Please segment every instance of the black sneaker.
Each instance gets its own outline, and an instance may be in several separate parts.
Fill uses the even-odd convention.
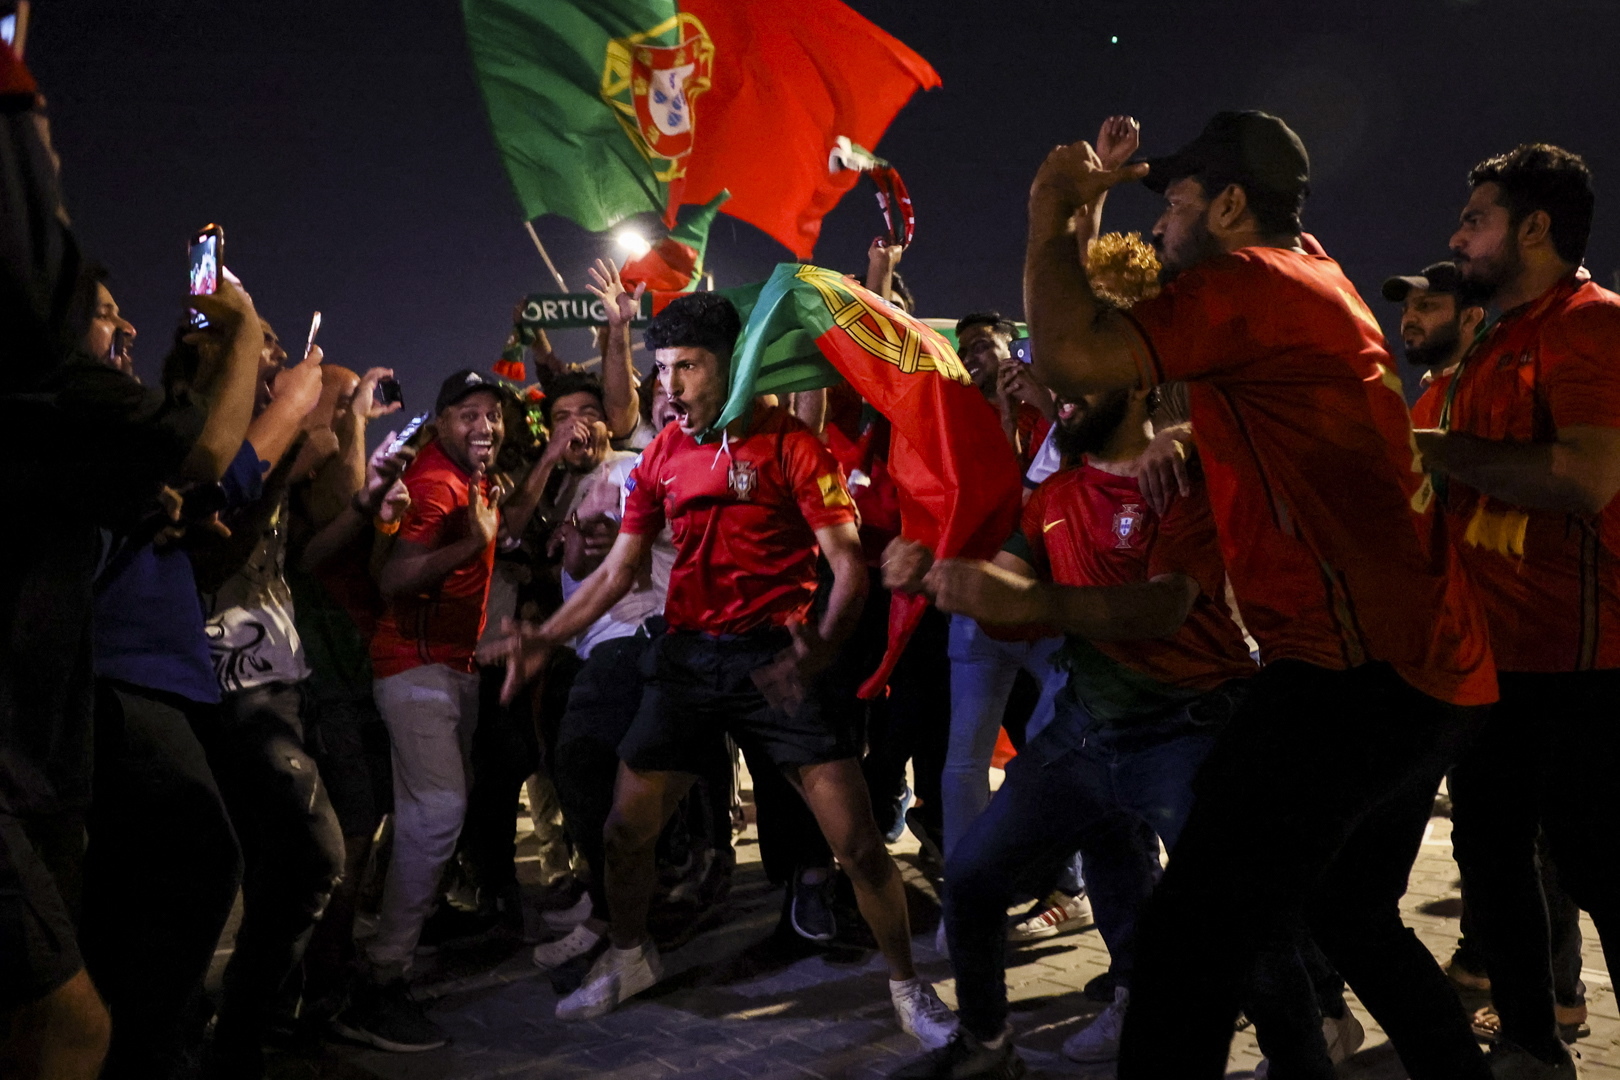
[[[499,920],[498,913],[464,909],[448,902],[441,902],[433,913],[425,922],[415,950],[418,955],[433,956],[445,943],[479,938],[495,928]]]
[[[890,1073],[890,1080],[1018,1080],[1025,1075],[1026,1067],[1014,1048],[1009,1033],[1003,1036],[1002,1045],[994,1049],[987,1047],[965,1030],[960,1030],[947,1044]]]
[[[824,942],[833,940],[836,936],[837,926],[831,903],[832,881],[830,876],[821,882],[813,884],[804,882],[801,874],[796,874],[792,887],[790,918],[792,927],[799,936],[811,941]]]
[[[1548,1062],[1513,1044],[1499,1042],[1487,1053],[1487,1061],[1493,1080],[1576,1080],[1578,1073],[1573,1059],[1566,1050],[1557,1062]]]
[[[357,987],[348,1007],[332,1020],[332,1028],[345,1037],[391,1052],[418,1052],[436,1049],[449,1043],[448,1036],[424,1014],[422,1007],[411,997],[404,981],[397,980],[381,985],[369,982]]]

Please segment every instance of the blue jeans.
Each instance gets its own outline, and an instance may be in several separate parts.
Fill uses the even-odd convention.
[[[1030,642],[1004,642],[991,639],[973,619],[953,615],[949,635],[951,710],[949,745],[941,782],[944,817],[944,853],[948,860],[960,839],[990,801],[989,770],[998,734],[1018,670],[1028,671],[1042,687],[1041,696],[1026,730],[1034,734],[1051,722],[1054,698],[1067,680],[1065,674],[1051,666],[1051,658],[1063,642],[1057,637]]]
[[[1006,911],[1024,869],[1056,861],[1079,848],[1086,868],[1087,883],[1099,929],[1114,959],[1115,970],[1127,980],[1134,953],[1137,914],[1151,892],[1157,871],[1157,851],[1144,842],[1147,829],[1173,847],[1192,805],[1193,777],[1214,744],[1214,731],[1184,710],[1148,730],[1117,731],[1094,726],[1074,694],[1066,688],[1056,696],[1054,720],[1008,765],[1006,779],[986,810],[969,827],[947,862],[943,900],[948,946],[955,973],[962,1022],[976,1037],[993,1038],[1001,1032],[1008,1012],[1005,982]]]

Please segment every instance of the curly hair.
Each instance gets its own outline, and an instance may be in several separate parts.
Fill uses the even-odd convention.
[[[1470,171],[1469,182],[1474,189],[1485,183],[1496,183],[1500,193],[1498,202],[1509,211],[1511,225],[1515,228],[1530,214],[1542,210],[1550,217],[1549,237],[1560,259],[1578,265],[1585,256],[1593,218],[1595,198],[1591,184],[1591,171],[1582,157],[1552,144],[1523,144],[1506,153],[1482,161]]]
[[[1116,232],[1103,234],[1089,241],[1086,253],[1086,270],[1094,292],[1099,298],[1116,307],[1127,308],[1140,300],[1153,298],[1160,290],[1159,277],[1161,266],[1154,249],[1135,231],[1124,234]]]
[[[688,347],[704,348],[724,360],[729,360],[742,327],[736,307],[725,297],[715,292],[695,292],[678,296],[651,320],[644,331],[644,341],[649,350]]]

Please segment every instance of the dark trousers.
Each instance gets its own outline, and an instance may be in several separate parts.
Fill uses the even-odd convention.
[[[243,917],[225,973],[214,1039],[214,1054],[222,1070],[249,1077],[262,1069],[260,1050],[281,985],[299,961],[315,921],[320,917],[342,872],[344,851],[342,833],[314,761],[304,749],[300,686],[292,683],[272,683],[228,694],[218,711],[198,724],[198,734],[241,843],[244,860]]]
[[[1156,843],[1150,864],[1142,830],[1150,826],[1173,851],[1191,807],[1193,777],[1215,739],[1191,724],[1150,744],[1123,748],[1085,730],[1087,721],[1071,690],[1066,688],[1057,696],[1055,719],[1008,764],[1005,781],[954,848],[945,870],[944,917],[963,1024],[977,1037],[992,1038],[1000,1034],[1009,1011],[1005,983],[1006,914],[1024,873],[1081,850],[1098,924],[1122,983],[1130,983],[1138,914],[1152,890],[1157,862]]]
[[[1502,1037],[1544,1057],[1560,1054],[1553,1008],[1554,992],[1548,911],[1537,866],[1536,847],[1540,835],[1557,868],[1558,880],[1576,905],[1592,914],[1610,971],[1620,966],[1620,804],[1613,787],[1620,772],[1620,729],[1613,716],[1620,691],[1620,669],[1574,673],[1502,673],[1502,696],[1481,737],[1452,774],[1455,853],[1462,872],[1472,924],[1492,982],[1492,1000],[1502,1020]]]
[[[609,917],[602,877],[605,866],[603,831],[612,808],[620,760],[617,748],[638,712],[642,691],[641,664],[650,640],[640,633],[596,644],[576,675],[557,731],[554,779],[569,839],[590,866],[589,892],[594,916],[607,921]]]
[[[94,798],[89,819],[85,903],[80,937],[87,969],[110,1010],[114,1034],[103,1076],[147,1079],[179,1075],[200,1050],[203,1015],[200,1007],[203,982],[234,901],[242,870],[237,840],[192,720],[205,725],[216,707],[151,690],[100,679],[96,704]]]
[[[1259,951],[1303,923],[1389,1036],[1413,1080],[1484,1080],[1490,1075],[1454,992],[1428,950],[1402,922],[1398,910],[1440,780],[1484,721],[1485,709],[1450,706],[1416,691],[1382,662],[1337,672],[1286,659],[1271,665],[1251,680],[1251,695],[1218,739],[1195,784],[1196,799],[1175,853],[1144,915],[1118,1070],[1120,1080],[1213,1080],[1224,1075],[1234,1025]]]
[[[1561,884],[1558,873],[1543,836],[1537,843],[1536,855],[1543,894],[1547,908],[1552,967],[1553,991],[1557,1005],[1565,1007],[1582,1006],[1586,1001],[1586,987],[1581,978],[1583,938],[1579,922],[1580,909]],[[1477,927],[1467,898],[1467,882],[1463,881],[1463,907],[1460,918],[1460,933],[1456,955],[1470,971],[1485,972],[1485,961]]]
[[[480,669],[478,722],[472,737],[470,756],[472,774],[468,792],[467,810],[458,847],[476,885],[482,909],[491,906],[496,896],[517,888],[515,810],[523,783],[540,768],[542,749],[532,714],[532,698],[526,693],[507,706],[498,700],[506,669],[493,667]],[[541,692],[545,700],[560,705],[576,662],[572,653],[562,653],[547,673]]]

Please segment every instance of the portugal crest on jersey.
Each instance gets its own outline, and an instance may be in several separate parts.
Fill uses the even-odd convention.
[[[1116,538],[1116,549],[1129,549],[1133,547],[1132,539],[1138,532],[1144,516],[1140,511],[1139,504],[1126,504],[1113,515],[1111,532]]]
[[[753,463],[734,459],[728,475],[728,486],[739,501],[749,501],[757,486],[757,472]]]
[[[658,180],[666,183],[683,175],[694,140],[693,101],[709,87],[715,46],[703,25],[694,15],[681,13],[647,31],[611,41],[607,47],[600,93],[640,152],[652,163]]]

